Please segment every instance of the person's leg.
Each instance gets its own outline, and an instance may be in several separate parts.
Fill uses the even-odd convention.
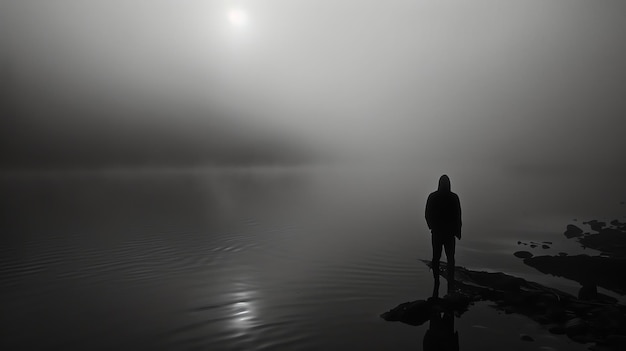
[[[439,270],[440,272],[439,266],[442,250],[443,243],[441,240],[440,236],[433,233],[432,236],[432,247],[433,251],[432,262],[432,267],[435,280],[439,280]]]
[[[446,238],[443,244],[445,250],[447,261],[447,271],[448,291],[454,290],[454,286],[455,280],[454,282],[455,259],[455,237],[451,235]]]
[[[431,264],[433,272],[434,284],[433,297],[438,297],[438,293],[439,289],[440,281],[439,275],[440,269],[439,269],[443,243],[441,241],[439,236],[433,233],[431,237],[433,253]]]

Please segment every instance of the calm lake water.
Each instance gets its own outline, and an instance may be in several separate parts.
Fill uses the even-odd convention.
[[[423,217],[425,198],[437,186],[438,174],[377,169],[320,167],[316,168],[263,168],[216,170],[177,170],[23,173],[5,173],[1,175],[0,270],[1,278],[0,345],[3,350],[336,350],[419,350],[428,324],[418,327],[382,321],[379,315],[401,303],[430,296],[433,276],[419,259],[430,259],[430,239]],[[618,191],[606,189],[601,182],[591,187],[586,179],[506,175],[497,172],[451,175],[453,190],[460,195],[464,217],[464,238],[458,243],[457,264],[470,268],[502,271],[575,293],[578,284],[541,275],[513,256],[518,240],[554,241],[553,248],[536,253],[575,252],[580,249],[562,235],[566,225],[581,220],[624,217]],[[545,347],[557,349],[587,349],[563,337],[551,335],[542,327],[521,316],[501,314],[485,304],[478,304],[455,321],[462,350],[506,347],[515,351]],[[535,342],[520,341],[520,332],[534,336]]]

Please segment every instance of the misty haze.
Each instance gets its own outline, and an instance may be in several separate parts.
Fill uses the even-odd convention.
[[[1,350],[191,350],[388,350],[530,349],[585,350],[592,346],[621,351],[626,345],[626,183],[626,4],[616,0],[578,1],[441,1],[134,0],[11,0],[0,3],[0,330]],[[463,219],[445,244],[435,242],[440,231],[425,220],[426,201],[445,173],[460,201]],[[432,252],[444,246],[441,267]]]

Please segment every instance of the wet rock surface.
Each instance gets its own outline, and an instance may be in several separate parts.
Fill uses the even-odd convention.
[[[586,232],[573,224],[569,224],[564,234],[566,238],[574,238],[585,248],[590,248],[599,252],[595,255],[570,255],[561,251],[557,256],[536,256],[528,257],[520,256],[516,251],[515,256],[524,259],[524,263],[543,273],[561,277],[576,281],[582,285],[580,296],[587,299],[595,298],[594,288],[601,287],[622,295],[626,294],[626,254],[626,224],[616,219],[609,222],[608,227],[606,222],[594,220],[584,222],[582,223],[596,233]]]
[[[579,282],[582,286],[592,284],[602,287],[622,295],[626,294],[626,288],[625,284],[626,276],[626,259],[620,259],[596,256],[580,255],[574,256],[537,256],[524,258],[524,263],[534,268],[543,273],[562,277]]]
[[[578,239],[579,243],[585,247],[595,249],[606,255],[613,257],[619,257],[626,258],[626,230],[614,228],[605,228],[596,233],[584,235]]]

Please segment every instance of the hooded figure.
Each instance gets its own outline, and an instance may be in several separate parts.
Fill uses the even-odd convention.
[[[433,254],[432,265],[435,284],[435,290],[432,296],[438,295],[439,279],[439,263],[443,247],[445,249],[447,260],[447,270],[448,290],[452,292],[454,281],[454,270],[455,262],[454,258],[455,250],[455,237],[461,239],[461,212],[459,196],[451,191],[450,180],[447,175],[442,175],[439,180],[439,185],[438,190],[430,194],[427,201],[425,215],[428,226],[432,234],[432,240]]]

